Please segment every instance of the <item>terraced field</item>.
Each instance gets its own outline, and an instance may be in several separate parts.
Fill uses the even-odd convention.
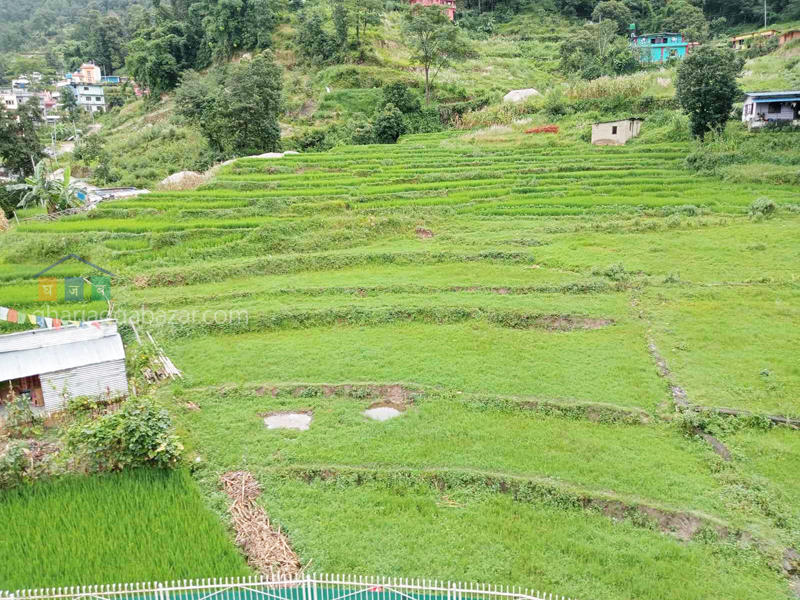
[[[116,317],[143,320],[187,378],[161,390],[178,419],[209,505],[224,510],[219,473],[248,468],[266,487],[262,503],[315,570],[500,581],[582,598],[788,598],[791,586],[780,565],[786,548],[800,548],[800,510],[796,475],[800,433],[760,417],[732,419],[685,411],[687,404],[793,417],[800,415],[800,373],[795,350],[800,342],[800,240],[799,189],[785,186],[731,186],[683,169],[687,145],[635,143],[623,148],[598,148],[564,137],[490,133],[411,136],[396,146],[364,146],[274,160],[244,159],[221,169],[214,181],[197,191],[162,193],[104,204],[87,214],[51,222],[26,222],[2,237],[0,305],[40,310],[32,275],[70,251],[118,274],[113,283]],[[309,431],[267,430],[263,415],[291,411],[313,415]],[[764,195],[782,205],[774,219],[748,219],[748,205]],[[361,414],[376,401],[402,408],[399,418],[377,423]],[[106,311],[104,303],[51,305],[56,312]],[[697,431],[715,435],[731,454],[727,461]],[[75,261],[60,266],[60,275],[89,272]]]

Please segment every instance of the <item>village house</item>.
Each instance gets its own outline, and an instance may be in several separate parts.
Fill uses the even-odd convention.
[[[733,36],[730,40],[732,48],[738,50],[750,47],[755,44],[759,44],[764,42],[768,39],[777,35],[777,31],[773,29],[753,32],[737,36]]]
[[[442,6],[449,19],[453,21],[455,17],[456,8],[456,4],[455,0],[410,0],[411,5],[419,4],[423,6],[430,6],[437,5]]]
[[[81,326],[70,326],[57,329],[41,329],[9,334],[0,336],[0,411],[12,392],[30,402],[35,411],[45,413],[61,409],[68,400],[82,396],[112,398],[126,396],[128,392],[124,349],[115,320],[105,320]]]
[[[641,62],[648,62],[663,63],[671,59],[682,59],[690,52],[692,47],[699,45],[699,44],[686,41],[681,33],[654,33],[650,34],[634,35],[631,39],[631,45],[641,52]]]
[[[105,97],[105,93],[103,87],[99,85],[94,85],[83,84],[72,86],[76,97],[78,106],[84,110],[91,112],[105,112],[106,108]]]
[[[604,122],[592,124],[592,144],[597,145],[623,145],[629,140],[639,135],[643,119],[635,118],[621,120]]]
[[[751,128],[757,128],[772,123],[788,123],[800,121],[800,90],[793,91],[759,92],[746,92],[742,112],[742,122],[746,123]]]
[[[792,41],[796,40],[800,40],[800,30],[791,30],[784,33],[780,35],[779,40],[779,46],[782,46]]]

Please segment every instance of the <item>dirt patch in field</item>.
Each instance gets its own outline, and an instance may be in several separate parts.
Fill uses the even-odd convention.
[[[658,350],[653,340],[651,338],[648,342],[648,349],[656,364],[659,375],[670,383],[670,390],[673,400],[678,407],[683,408],[687,408],[691,405],[688,400],[688,395],[684,389],[675,383],[671,372],[665,360]]]
[[[432,230],[422,227],[416,227],[415,232],[419,239],[429,239],[434,237],[434,233]]]
[[[405,405],[393,402],[377,402],[369,406],[369,408],[362,413],[369,418],[378,421],[386,421],[399,416],[405,411]]]
[[[312,411],[294,411],[292,412],[274,412],[269,414],[264,417],[264,422],[268,429],[284,429],[304,431],[309,430],[313,417]]]
[[[249,564],[263,574],[293,576],[300,574],[304,569],[295,553],[291,548],[287,537],[278,529],[274,529],[265,510],[256,503],[256,499],[261,495],[261,487],[249,472],[243,471],[227,472],[221,476],[222,487],[231,501],[228,511],[231,515],[236,533],[236,542],[245,552]]]
[[[696,427],[694,430],[695,435],[699,436],[712,446],[712,448],[724,461],[729,462],[731,461],[731,454],[729,450],[720,440],[708,433]]]
[[[609,319],[587,318],[557,315],[541,317],[536,319],[533,326],[543,328],[547,330],[558,331],[591,330],[598,329],[612,325],[614,321]]]

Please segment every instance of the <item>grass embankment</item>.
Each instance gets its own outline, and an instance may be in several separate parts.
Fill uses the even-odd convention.
[[[224,509],[218,473],[242,467],[253,471],[265,486],[263,505],[314,569],[501,581],[587,598],[781,597],[789,592],[777,566],[784,548],[800,545],[796,488],[788,468],[800,447],[800,437],[790,430],[762,431],[741,423],[713,431],[733,452],[727,464],[702,440],[688,436],[647,345],[653,341],[692,403],[800,415],[800,382],[791,349],[797,344],[797,186],[729,183],[685,169],[689,142],[662,140],[673,125],[652,119],[641,138],[623,148],[591,147],[584,123],[577,116],[556,136],[523,135],[524,123],[470,133],[412,136],[396,146],[344,148],[330,153],[236,162],[201,189],[105,203],[89,215],[16,228],[4,237],[0,259],[13,268],[0,286],[0,305],[36,309],[36,272],[71,251],[114,272],[115,311],[166,311],[175,321],[147,325],[187,378],[164,391],[164,400],[174,407],[191,454],[203,457],[197,475],[213,506]],[[421,392],[396,421],[370,422],[360,413],[377,397],[328,393],[317,384],[404,383]],[[299,434],[265,429],[263,414],[277,410],[313,410],[311,430]],[[749,219],[746,208],[759,196],[773,197],[780,209],[772,219]],[[202,323],[203,311],[236,313],[233,323]],[[272,396],[271,389],[292,382],[303,382],[300,391]],[[183,322],[180,311],[199,314],[201,321]]]
[[[233,547],[223,525],[201,498],[197,485],[186,470],[169,472],[140,470],[122,474],[70,477],[4,492],[0,496],[0,513],[3,525],[0,531],[0,589],[8,590],[34,588],[206,577],[213,573],[246,575],[250,573],[241,554]]]

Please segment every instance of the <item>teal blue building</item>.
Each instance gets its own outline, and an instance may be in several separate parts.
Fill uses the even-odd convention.
[[[640,49],[643,62],[653,62],[662,63],[667,61],[671,58],[683,59],[689,51],[689,47],[695,45],[685,41],[683,35],[679,33],[656,33],[652,34],[644,34],[631,37],[631,45],[635,48]]]

